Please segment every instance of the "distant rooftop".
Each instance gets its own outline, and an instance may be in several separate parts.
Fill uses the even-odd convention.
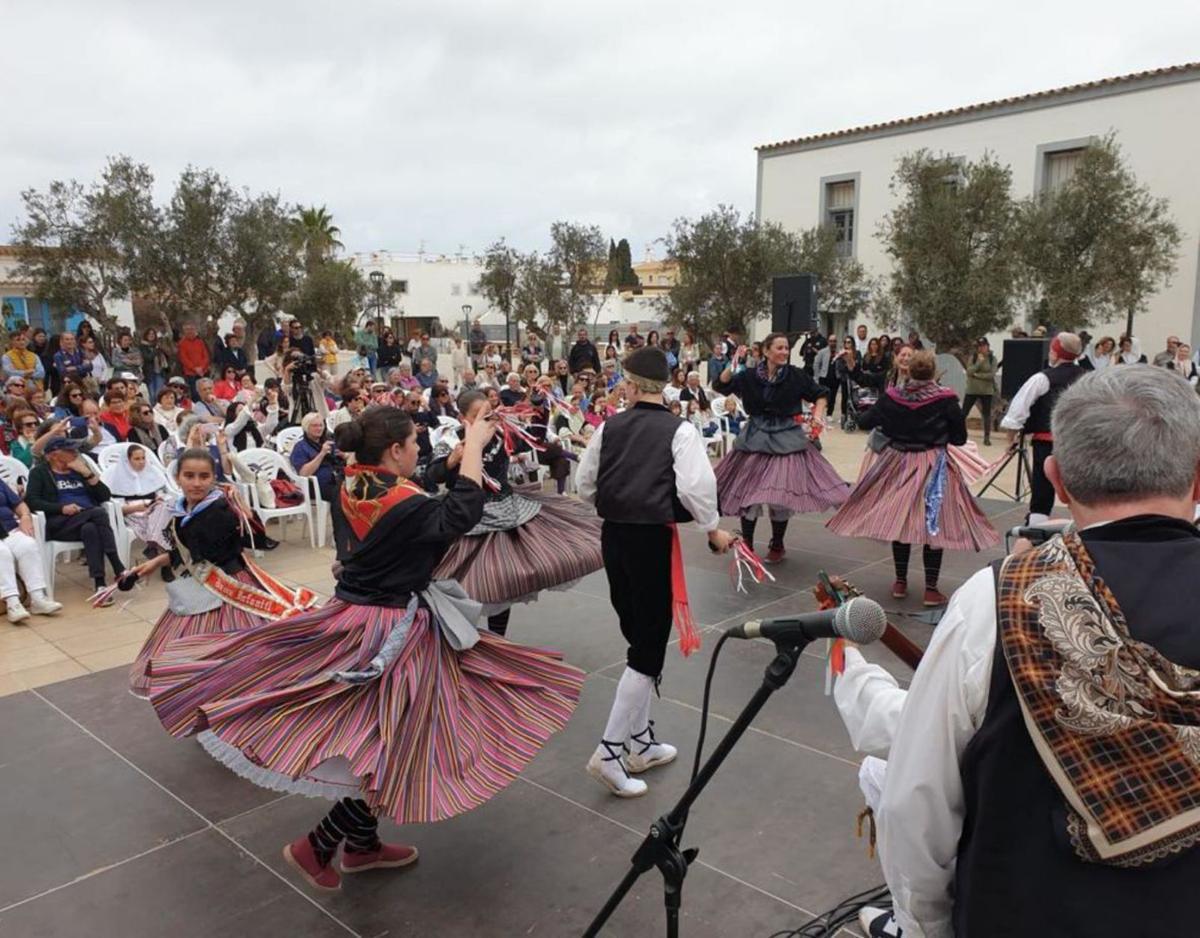
[[[856,137],[876,135],[941,123],[986,116],[991,112],[1052,106],[1074,98],[1082,98],[1102,94],[1116,94],[1153,86],[1200,79],[1200,61],[1092,81],[993,101],[883,122],[816,134],[758,146],[759,153],[780,149],[801,148]]]

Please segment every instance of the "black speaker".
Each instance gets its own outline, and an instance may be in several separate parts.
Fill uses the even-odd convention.
[[[775,276],[772,281],[772,332],[793,334],[807,332],[817,326],[816,284],[815,277],[810,274],[798,274],[796,275]]]
[[[1032,376],[1046,367],[1048,363],[1049,339],[1042,338],[1004,339],[1001,374],[1001,396],[1010,402],[1024,383]]]

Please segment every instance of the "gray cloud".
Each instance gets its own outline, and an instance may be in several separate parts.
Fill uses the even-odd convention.
[[[1132,28],[1129,7],[1110,0],[995,4],[754,2],[573,2],[318,3],[302,2],[108,3],[10,0],[4,5],[6,86],[0,152],[0,241],[19,213],[19,190],[63,177],[93,178],[107,154],[124,152],[151,165],[164,191],[187,162],[215,167],[240,185],[330,207],[352,249],[480,249],[501,234],[525,248],[543,245],[550,221],[566,217],[599,224],[613,237],[629,236],[636,255],[679,215],[696,214],[722,201],[752,210],[755,144],[1190,60],[1200,14],[1191,4],[1141,2]]]

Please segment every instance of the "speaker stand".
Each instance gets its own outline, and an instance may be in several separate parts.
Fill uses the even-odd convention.
[[[999,493],[1018,503],[1024,503],[1030,494],[1027,485],[1032,475],[1032,467],[1025,433],[1021,432],[1018,437],[1017,445],[1011,448],[988,482],[979,492],[977,497],[982,497],[989,489],[994,488]],[[1000,487],[998,480],[1013,459],[1017,459],[1015,486],[1011,493]]]

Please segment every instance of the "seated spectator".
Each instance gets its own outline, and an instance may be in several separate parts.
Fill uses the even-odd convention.
[[[64,332],[59,337],[59,347],[53,358],[53,366],[60,382],[64,385],[69,382],[79,383],[93,371],[90,361],[86,361],[78,346],[75,334],[71,332]]]
[[[508,408],[527,401],[527,392],[522,386],[520,376],[514,372],[508,375],[505,387],[499,393],[501,403]]]
[[[82,404],[85,396],[82,386],[73,382],[65,382],[56,400],[54,411],[54,416],[59,419],[76,416],[80,416]]]
[[[523,386],[531,392],[536,386],[538,381],[542,375],[539,367],[532,364],[527,364],[521,370],[521,378]]]
[[[225,437],[234,452],[241,452],[247,449],[262,447],[266,439],[274,432],[278,425],[280,408],[274,401],[278,392],[272,391],[262,403],[264,418],[260,423],[255,413],[258,405],[232,401],[226,412],[224,428]]]
[[[499,379],[497,375],[497,365],[489,362],[484,365],[484,373],[477,378],[477,390],[485,390],[489,388],[499,388]]]
[[[232,365],[227,365],[222,369],[222,378],[213,385],[213,392],[218,399],[227,402],[232,401],[242,389],[242,382],[236,369]]]
[[[455,404],[453,396],[448,386],[440,384],[433,389],[429,405],[429,411],[435,417],[448,417],[458,420],[460,416]]]
[[[730,433],[736,435],[739,433],[745,418],[741,410],[740,405],[736,397],[732,394],[725,397],[722,406],[725,419]]]
[[[701,411],[709,411],[709,397],[700,384],[700,374],[695,370],[686,375],[684,386],[680,389],[679,398],[680,402],[688,402],[695,401],[699,403]],[[682,368],[677,373],[682,373]]]
[[[96,590],[104,589],[105,584],[105,558],[109,563],[115,576],[119,577],[125,569],[118,553],[115,538],[104,503],[109,500],[111,494],[103,482],[81,458],[79,441],[60,436],[50,440],[44,447],[45,462],[36,464],[30,472],[25,500],[31,510],[43,512],[46,517],[46,536],[48,540],[82,542],[89,572]],[[105,605],[112,605],[110,596]]]
[[[177,432],[168,438],[168,444],[164,449],[165,461],[169,463],[177,458],[180,453],[189,448],[208,449],[215,463],[217,482],[224,483],[233,479],[233,467],[227,439],[223,429],[195,415],[188,415],[181,420]]]
[[[100,348],[95,335],[89,335],[82,339],[80,348],[85,361],[90,367],[90,377],[98,387],[108,380],[111,374],[111,368]]]
[[[333,502],[337,496],[336,468],[338,457],[334,442],[319,414],[313,412],[305,415],[300,422],[304,435],[294,444],[289,457],[292,466],[301,477],[315,477],[321,498],[327,502]]]
[[[683,417],[681,404],[679,400],[673,400],[668,404],[668,408],[671,413],[678,417]]]
[[[169,551],[172,545],[165,531],[171,520],[172,506],[169,499],[170,483],[156,456],[149,455],[147,448],[136,444],[126,447],[119,460],[103,472],[102,479],[113,496],[124,500],[121,509],[126,525],[146,546],[151,557],[159,551]]]
[[[554,364],[553,378],[555,387],[555,396],[561,398],[565,398],[570,391],[572,384],[568,363],[564,360],[557,360]]]
[[[608,404],[606,396],[597,394],[590,401],[584,418],[587,423],[593,427],[598,426],[615,413],[615,409]]]
[[[431,359],[426,358],[420,360],[419,367],[419,371],[416,378],[421,389],[428,389],[433,387],[438,382],[438,374]]]
[[[127,400],[125,394],[115,390],[109,390],[104,396],[105,407],[97,415],[102,427],[106,429],[112,435],[114,442],[123,442],[127,441],[130,428]]]
[[[698,400],[691,400],[686,402],[688,419],[701,433],[703,437],[707,438],[715,436],[719,429],[717,421],[711,411],[706,408],[702,408]]]
[[[328,424],[330,431],[335,431],[337,427],[350,421],[364,410],[368,401],[361,391],[351,389],[342,395],[341,406],[330,414]]]
[[[413,376],[411,363],[405,361],[390,372],[388,378],[390,384],[405,391],[412,390],[420,390],[422,387],[421,383]],[[393,380],[393,373],[396,375]]]
[[[154,408],[154,414],[156,421],[170,433],[176,432],[178,428],[178,423],[186,414],[177,404],[177,392],[173,386],[169,385],[159,391],[157,403]]]
[[[0,480],[0,594],[6,603],[8,621],[14,624],[28,619],[30,615],[52,615],[61,610],[62,605],[50,599],[46,592],[45,573],[40,545],[35,538],[31,511],[22,498],[6,484]],[[27,589],[30,601],[28,609],[19,600],[18,572]]]
[[[146,447],[157,454],[159,447],[169,436],[167,429],[155,420],[154,410],[151,405],[138,399],[128,410],[130,429],[126,438],[128,442],[135,443]]]
[[[192,413],[205,418],[210,422],[218,423],[224,421],[227,403],[216,396],[214,382],[208,378],[200,378],[196,383],[196,390],[197,398],[193,403],[191,411]]]
[[[35,387],[29,393],[29,405],[37,414],[39,418],[43,420],[53,414],[53,409],[47,402],[47,393],[45,389]]]
[[[33,461],[32,447],[37,438],[37,430],[41,422],[38,416],[33,410],[25,408],[15,408],[8,415],[15,435],[9,446],[9,453],[28,467],[32,467]]]
[[[1165,367],[1178,373],[1195,387],[1200,379],[1200,371],[1193,360],[1191,347],[1188,343],[1177,342],[1174,351],[1175,357],[1165,363]]]
[[[462,371],[458,388],[459,392],[467,390],[479,390],[476,373],[473,369],[468,367]]]
[[[81,416],[85,419],[88,432],[88,437],[80,448],[83,452],[91,454],[100,448],[120,441],[112,431],[100,423],[100,406],[96,401],[90,398],[85,398],[81,407]]]

